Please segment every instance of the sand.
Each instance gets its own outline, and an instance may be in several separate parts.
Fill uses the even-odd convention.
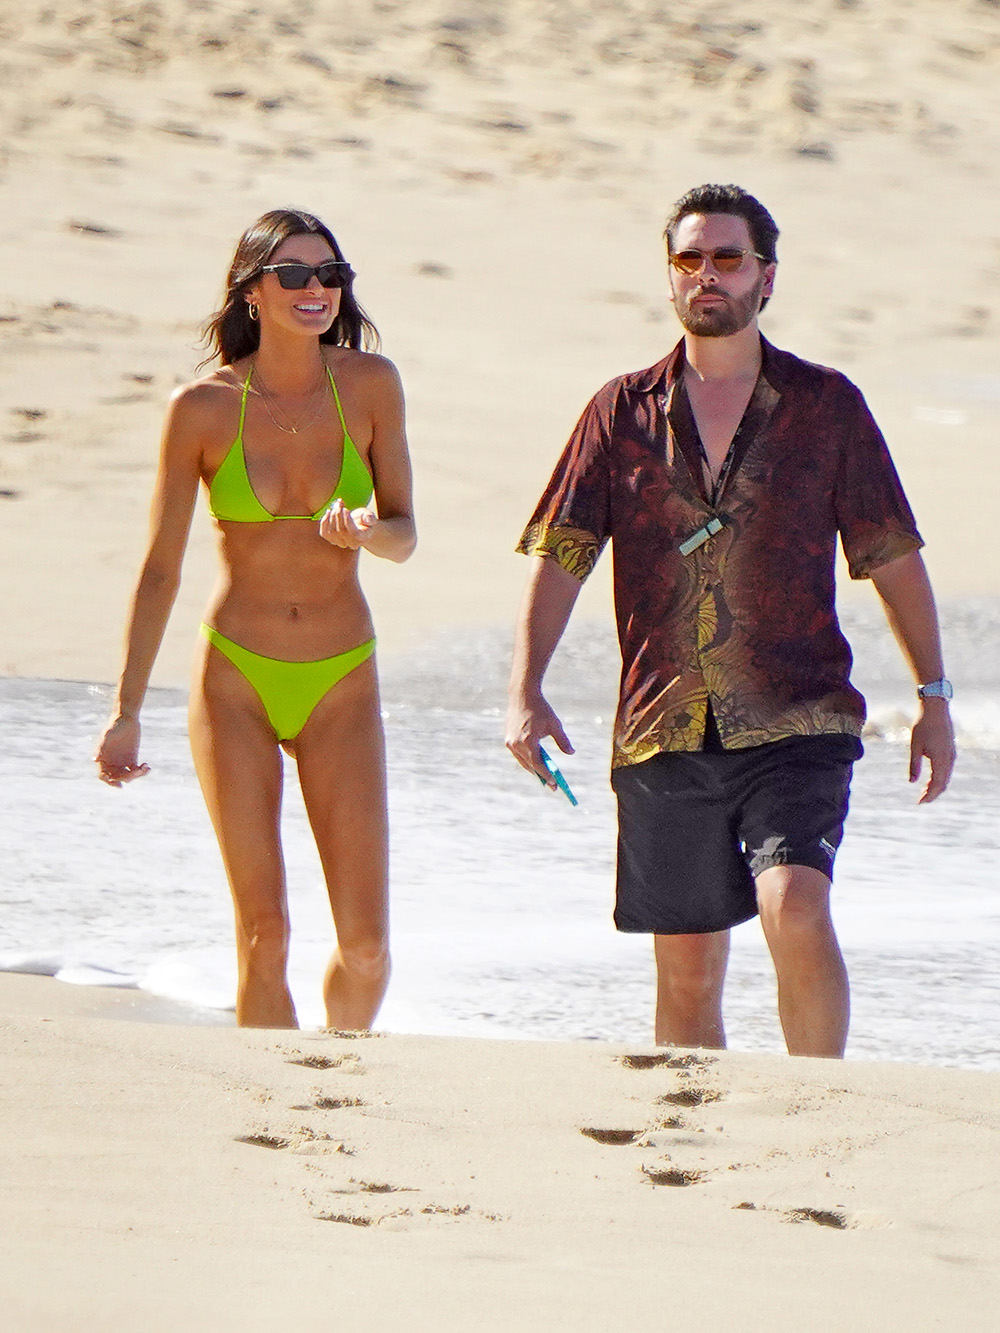
[[[513,616],[524,570],[511,547],[578,412],[606,378],[657,360],[674,341],[659,235],[667,205],[692,183],[735,179],[762,196],[783,228],[777,293],[763,325],[776,344],[845,370],[864,389],[887,435],[928,543],[927,558],[942,597],[1000,594],[992,497],[1000,480],[996,338],[1000,308],[1000,9],[988,0],[860,0],[499,3],[158,0],[49,0],[42,7],[0,6],[0,240],[8,260],[0,277],[0,673],[97,681],[115,678],[125,606],[141,556],[160,419],[170,389],[194,374],[198,325],[214,306],[235,237],[263,209],[289,203],[319,212],[337,232],[408,393],[421,548],[404,568],[364,561],[383,653]],[[998,1300],[998,1075],[672,1052],[673,1063],[635,1069],[612,1047],[261,1033],[157,1023],[133,996],[0,977],[4,1327],[18,1332],[299,1328],[314,1319],[372,1330],[536,1329],[992,1329]],[[155,683],[184,684],[195,630],[213,579],[212,531],[201,512]],[[578,614],[607,616],[607,569],[587,586]]]
[[[313,1322],[371,1330],[648,1330],[678,1326],[784,1330],[993,1328],[999,1295],[1000,1075],[581,1043],[525,1043],[390,1036],[350,1039],[318,1033],[267,1033],[130,1021],[129,997],[91,993],[82,1017],[70,987],[38,978],[1,977],[3,1085],[4,1326],[13,1333],[209,1330],[304,1328]]]
[[[996,593],[1000,574],[992,511],[969,494],[994,492],[998,480],[996,347],[1000,294],[1000,21],[995,4],[922,0],[807,0],[793,7],[774,3],[447,3],[358,0],[335,7],[271,0],[247,7],[217,0],[164,0],[135,7],[114,0],[55,0],[33,10],[2,6],[3,150],[0,242],[12,259],[0,280],[0,555],[3,673],[110,681],[118,671],[120,627],[142,549],[162,409],[171,388],[194,373],[198,326],[216,304],[235,237],[263,209],[290,202],[327,218],[358,271],[357,292],[376,320],[408,390],[421,548],[405,569],[364,562],[383,653],[464,625],[512,619],[525,570],[511,549],[568,432],[590,394],[609,377],[657,360],[678,336],[668,307],[660,233],[668,204],[694,182],[736,179],[767,201],[783,231],[777,292],[763,324],[774,342],[847,371],[864,388],[889,438],[928,543],[928,558],[941,594]],[[154,681],[185,684],[194,633],[213,581],[211,525],[200,511],[182,590]],[[607,570],[581,604],[582,614],[606,615]]]

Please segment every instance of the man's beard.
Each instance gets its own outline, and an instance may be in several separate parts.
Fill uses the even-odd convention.
[[[763,277],[743,298],[726,297],[727,305],[693,306],[675,303],[675,308],[684,329],[693,335],[707,338],[731,336],[745,329],[759,312],[763,288]],[[695,296],[707,294],[699,291]]]

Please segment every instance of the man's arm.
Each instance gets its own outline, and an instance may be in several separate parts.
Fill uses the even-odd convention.
[[[506,746],[525,769],[543,778],[551,788],[555,780],[542,765],[538,752],[539,742],[545,737],[552,737],[563,753],[572,753],[573,749],[558,718],[544,698],[541,688],[545,671],[561,638],[582,585],[576,577],[568,573],[551,557],[534,556],[517,623],[509,696],[506,736]]]
[[[943,677],[944,671],[936,607],[927,571],[919,551],[914,551],[873,571],[872,580],[882,600],[888,621],[918,684],[925,684]],[[930,761],[931,775],[919,802],[926,803],[936,799],[947,787],[955,762],[954,734],[947,699],[929,698],[920,703],[920,713],[912,730],[910,756],[910,782],[919,780],[924,757]]]

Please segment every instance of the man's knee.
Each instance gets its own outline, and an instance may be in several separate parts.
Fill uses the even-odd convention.
[[[722,987],[728,954],[728,938],[721,940],[715,935],[691,936],[655,936],[655,952],[660,990],[676,996],[699,1000],[714,994]]]
[[[808,935],[820,931],[826,932],[832,928],[830,913],[830,880],[818,870],[807,866],[784,865],[773,867],[761,873],[756,880],[758,906],[764,930],[775,929],[790,935]]]

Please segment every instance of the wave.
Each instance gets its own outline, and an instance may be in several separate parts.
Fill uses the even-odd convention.
[[[211,956],[199,959],[190,956],[166,957],[154,963],[145,972],[131,972],[58,954],[22,952],[0,954],[0,972],[47,977],[73,986],[137,990],[158,998],[172,1001],[193,1011],[234,1012],[235,974],[224,949],[198,951]]]
[[[963,693],[953,701],[951,710],[959,750],[1000,751],[1000,697],[984,692]],[[894,699],[888,701],[869,697],[868,718],[863,735],[865,741],[883,741],[907,744],[916,709],[911,705],[905,705]]]

